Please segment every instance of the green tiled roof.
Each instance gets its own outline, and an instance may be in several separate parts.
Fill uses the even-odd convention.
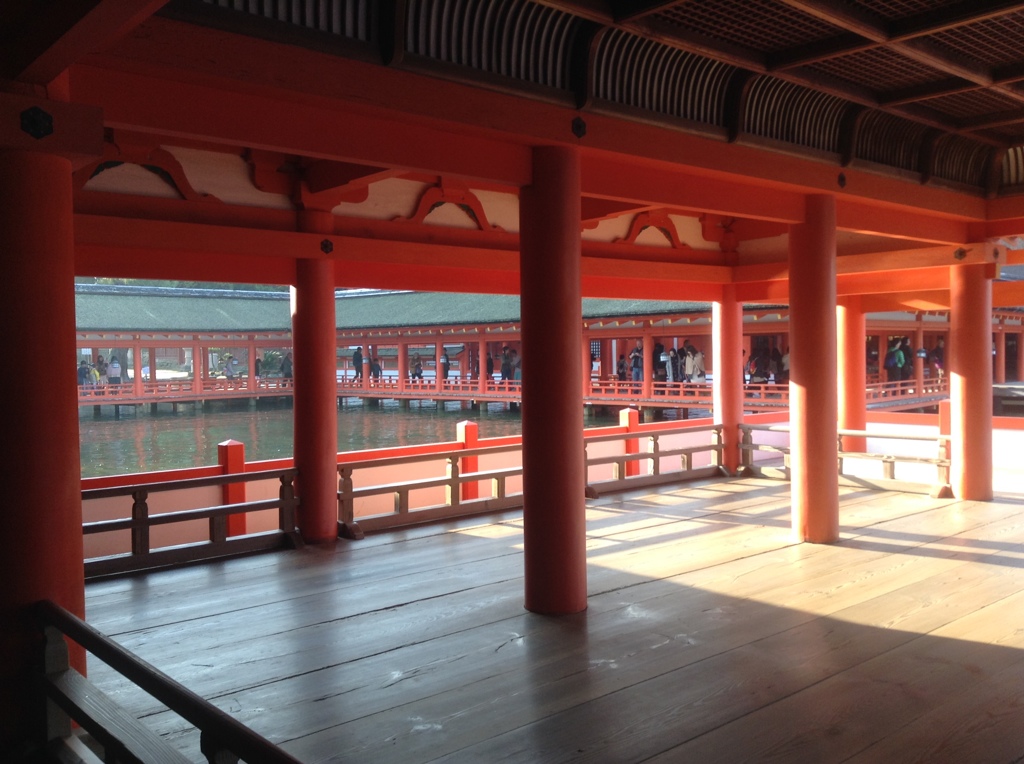
[[[286,293],[94,285],[76,285],[76,318],[79,331],[158,332],[243,332],[286,331],[290,330],[290,302]],[[338,329],[358,329],[481,324],[518,322],[520,318],[518,295],[410,292],[339,293],[336,299],[336,323]],[[698,302],[595,299],[583,300],[583,316],[588,319],[669,314],[701,313],[710,312],[711,304]]]

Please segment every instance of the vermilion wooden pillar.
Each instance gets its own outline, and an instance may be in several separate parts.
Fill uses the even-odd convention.
[[[608,339],[602,339],[600,342],[600,379],[606,380],[615,373],[616,360],[613,353],[612,346],[612,341]]]
[[[524,357],[522,392],[523,470],[525,544],[525,606],[534,613],[563,614],[583,611],[587,605],[585,534],[583,416],[581,363],[544,364],[542,358],[580,359],[582,312],[580,274],[581,242],[580,160],[577,148],[539,147],[533,150],[533,184],[522,189],[520,203],[522,353]]]
[[[723,426],[723,440],[724,444],[723,465],[730,474],[735,473],[739,465],[739,444],[741,439],[738,427],[743,422],[743,388],[744,384],[742,306],[736,299],[734,285],[726,283],[723,287],[722,300],[712,303],[712,318],[713,394],[713,410],[714,422]]]
[[[789,246],[790,283],[790,379],[792,530],[797,540],[826,543],[838,540],[838,487],[836,305],[836,261],[835,198],[826,194],[807,197],[805,222],[791,226]]]
[[[994,333],[993,338],[995,347],[994,362],[994,382],[998,384],[1004,384],[1006,381],[1006,335],[1001,326],[999,330]]]
[[[859,296],[847,296],[840,300],[837,307],[838,359],[838,420],[840,429],[864,430],[866,426],[866,320]],[[866,450],[866,438],[846,435],[843,439],[843,450],[861,453]]]
[[[1024,381],[1024,333],[1017,333],[1016,338],[1017,342],[1016,373],[1016,381]]]
[[[652,331],[648,331],[643,336],[643,375],[642,394],[644,398],[649,398],[653,397],[654,371],[654,362],[653,351],[655,344],[655,337]]]
[[[296,283],[292,291],[292,313],[294,364],[294,459],[298,472],[296,487],[300,500],[298,515],[299,529],[304,540],[315,543],[334,541],[338,534],[337,484],[336,328],[334,290],[334,262],[326,259],[298,259],[296,263]]]
[[[70,370],[76,359],[72,189],[72,165],[67,159],[43,154],[0,151],[0,282],[4,287],[4,299],[0,301],[0,316],[8,334],[4,352],[23,367],[2,375],[5,452],[4,504],[11,532],[0,561],[0,728],[0,750],[13,752],[39,719],[41,710],[32,703],[31,676],[39,647],[36,629],[24,608],[32,602],[47,598],[84,618],[84,580],[80,459],[76,379]],[[85,670],[84,652],[73,646],[72,663],[80,672]],[[45,357],[47,373],[34,373]]]
[[[912,360],[914,373],[915,385],[915,390],[917,395],[922,395],[924,391],[924,378],[925,358],[918,356],[917,351],[924,348],[924,332],[923,315],[918,314],[914,335],[913,346],[914,355]]]
[[[988,265],[952,265],[950,279],[951,305],[950,318],[951,326],[947,360],[950,380],[951,422],[951,486],[957,498],[981,501],[991,500],[993,494],[992,413],[993,409],[991,344],[992,340],[992,301]]]

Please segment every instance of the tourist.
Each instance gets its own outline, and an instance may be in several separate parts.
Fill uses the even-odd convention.
[[[937,339],[936,345],[932,350],[930,354],[930,360],[935,369],[938,378],[942,379],[944,375],[944,339],[941,337]]]
[[[262,364],[262,360],[259,356],[255,359],[254,374],[256,379],[258,380],[261,378]]]
[[[914,369],[913,364],[914,354],[908,337],[904,337],[901,344],[900,349],[903,354],[904,360],[904,364],[901,370],[901,379],[906,380],[911,379],[914,375]]]
[[[117,385],[121,384],[122,378],[121,366],[116,355],[111,357],[110,361],[107,368],[108,382],[113,385]]]
[[[410,374],[410,379],[423,379],[423,373],[422,360],[420,355],[417,351],[413,356],[412,362],[412,366]]]
[[[105,385],[108,383],[108,366],[102,355],[98,355],[95,367],[98,373],[98,384]]]
[[[376,379],[380,379],[382,375],[382,371],[380,363],[378,357],[373,357],[371,361],[370,368],[370,373],[372,378]]]
[[[77,371],[78,383],[81,386],[85,386],[89,384],[90,378],[90,368],[88,364],[85,360],[81,360]]]
[[[901,349],[901,339],[897,337],[893,339],[884,360],[884,367],[886,374],[887,381],[892,382],[901,381],[902,377],[902,369],[905,364],[905,357]]]
[[[509,346],[505,345],[502,350],[501,377],[502,382],[512,379],[511,352]]]
[[[618,380],[623,382],[626,381],[627,375],[627,364],[625,354],[620,354],[617,363],[616,373]]]
[[[701,350],[692,345],[688,345],[686,349],[688,358],[692,356],[691,365],[692,370],[691,381],[701,383],[706,382],[706,374],[704,354]]]
[[[363,376],[363,356],[361,347],[356,347],[352,355],[352,362],[354,370],[354,379],[362,380]]]
[[[488,351],[486,361],[486,371],[488,379],[493,379],[494,371],[494,360],[491,353]]]
[[[632,381],[642,381],[643,377],[643,341],[638,339],[635,346],[629,355],[632,372]]]
[[[293,378],[293,364],[292,353],[288,352],[282,361],[281,368],[282,377],[289,380]]]
[[[449,358],[445,350],[442,347],[442,352],[440,357],[440,361],[442,372],[442,379],[447,380],[449,376],[450,368],[450,363]]]

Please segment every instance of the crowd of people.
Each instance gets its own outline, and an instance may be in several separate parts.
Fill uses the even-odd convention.
[[[80,360],[77,372],[78,385],[82,387],[104,387],[108,385],[120,385],[122,381],[122,369],[117,355],[111,356],[109,362],[105,360],[103,355],[99,355],[93,364],[84,359]]]
[[[651,349],[652,354],[651,365],[655,381],[671,383],[696,383],[705,382],[706,376],[704,352],[685,339],[680,348],[670,347],[667,351],[662,343],[654,343]],[[620,354],[616,366],[616,376],[619,381],[643,382],[645,372],[643,340],[638,339],[628,355]]]

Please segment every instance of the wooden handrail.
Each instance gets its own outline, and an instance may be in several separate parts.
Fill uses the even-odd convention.
[[[42,624],[54,627],[200,730],[202,751],[210,762],[218,761],[226,754],[232,754],[246,761],[270,764],[294,764],[298,760],[243,724],[123,647],[87,623],[65,609],[48,600],[34,602],[33,613]],[[48,673],[55,667],[50,666]]]
[[[345,461],[338,464],[339,533],[348,538],[362,538],[360,523],[368,521],[376,527],[392,527],[397,524],[394,518],[405,518],[401,522],[423,522],[418,518],[435,519],[510,507],[512,498],[505,491],[505,479],[523,474],[520,466],[465,472],[460,465],[467,457],[478,457],[522,450],[522,443],[465,449],[453,448],[428,453],[360,461]],[[662,473],[661,459],[679,457],[683,473],[692,470],[692,458],[696,453],[712,452],[714,459],[711,469],[718,470],[722,462],[722,425],[704,424],[632,430],[616,428],[616,432],[585,435],[585,444],[619,441],[647,440],[649,447],[645,451],[587,458],[587,466],[612,464],[617,467],[612,483],[621,482],[624,487],[638,478],[663,482],[678,472]],[[371,468],[393,467],[414,462],[436,462],[446,460],[446,475],[427,478],[397,481],[356,488],[353,483],[353,471]],[[395,500],[393,512],[355,519],[354,500],[393,493]],[[441,504],[411,511],[409,497],[410,492],[431,488],[446,488],[446,500]],[[660,439],[673,435],[709,433],[715,436],[705,444],[665,449],[660,446]],[[460,489],[465,483],[492,482],[491,498],[462,498]],[[626,475],[625,464],[647,461],[653,463],[648,475]]]
[[[278,479],[290,475],[293,479],[297,473],[293,467],[288,469],[266,470],[178,480],[136,484],[106,488],[86,489],[82,491],[82,500],[109,498],[120,496],[130,496],[140,491],[152,492],[183,490],[262,480]]]
[[[91,577],[143,570],[168,565],[176,565],[214,558],[274,549],[302,547],[302,541],[296,529],[296,511],[299,501],[295,496],[292,484],[297,473],[294,468],[234,473],[216,476],[87,490],[82,491],[82,501],[130,496],[132,500],[131,516],[83,523],[83,535],[129,531],[131,536],[131,553],[86,559],[86,576]],[[218,505],[151,514],[148,505],[149,493],[221,486],[226,484],[277,478],[280,482],[278,498]],[[153,527],[206,519],[210,521],[209,536],[203,541],[151,549],[150,531]],[[228,537],[221,529],[227,516],[278,509],[278,529],[274,531]]]

